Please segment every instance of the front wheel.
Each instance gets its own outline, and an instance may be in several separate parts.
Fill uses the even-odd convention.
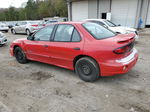
[[[20,47],[16,47],[18,48],[15,48],[14,52],[16,59],[19,63],[24,64],[28,62],[28,61],[25,54]]]
[[[81,79],[87,82],[92,82],[96,81],[99,77],[100,72],[99,67],[95,60],[92,60],[94,59],[87,57],[85,57],[80,59],[76,62],[75,67],[75,71],[79,76]]]
[[[13,29],[11,30],[12,34],[14,34],[15,36],[16,32],[14,29]]]

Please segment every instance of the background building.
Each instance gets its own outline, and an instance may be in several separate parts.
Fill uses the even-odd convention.
[[[147,26],[150,26],[150,0],[68,0],[68,12],[69,20],[75,21],[79,21],[84,19],[97,18],[107,18],[107,16],[111,14],[111,21],[117,24],[122,24],[120,25],[126,26],[138,28],[139,27],[143,28]]]

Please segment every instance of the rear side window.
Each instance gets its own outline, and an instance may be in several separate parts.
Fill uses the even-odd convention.
[[[72,25],[59,25],[56,31],[54,41],[63,42],[67,42],[71,41],[71,38],[74,28]]]
[[[116,35],[115,33],[102,26],[95,23],[87,22],[88,23],[84,23],[83,26],[94,38],[98,39],[102,39],[112,37]]]
[[[62,25],[58,25],[55,35],[54,40],[56,42],[76,42],[80,41],[80,36],[78,32],[75,28],[74,26],[65,24],[60,24]]]
[[[72,42],[79,42],[81,38],[80,35],[76,29],[75,28],[72,36]]]

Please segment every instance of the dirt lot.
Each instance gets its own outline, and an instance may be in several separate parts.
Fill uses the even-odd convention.
[[[9,111],[14,112],[150,112],[150,50],[150,29],[144,29],[140,34],[141,38],[139,40],[136,44],[136,48],[138,49],[140,57],[138,62],[136,66],[127,74],[118,76],[101,78],[97,82],[93,83],[87,83],[82,81],[76,76],[74,72],[65,69],[50,65],[37,62],[31,62],[27,64],[23,65],[16,62],[15,58],[9,55],[9,48],[10,42],[18,38],[27,37],[24,35],[12,35],[9,33],[5,34],[8,36],[9,42],[6,46],[0,47],[0,112],[5,112]]]

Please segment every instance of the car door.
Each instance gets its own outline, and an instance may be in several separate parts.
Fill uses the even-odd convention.
[[[20,33],[26,33],[26,26],[27,22],[21,22],[20,29]]]
[[[16,23],[16,25],[12,28],[14,29],[16,33],[21,33],[21,28],[20,30],[21,26],[21,22],[20,22]]]
[[[28,58],[34,60],[47,63],[51,63],[51,59],[48,51],[50,46],[49,47],[50,39],[51,35],[53,31],[54,25],[53,25],[46,27],[40,30],[36,33],[33,36],[34,40],[26,40],[28,41],[24,44],[26,44],[26,48],[27,56]]]
[[[73,61],[76,56],[80,54],[82,54],[83,50],[83,47],[84,41],[85,40],[81,39],[80,33],[79,35],[78,29],[74,26],[69,24],[59,24],[57,27],[57,28],[54,35],[53,40],[50,45],[52,47],[49,47],[49,51],[51,55],[52,61],[53,64],[56,65],[67,68],[72,69],[73,69]]]

